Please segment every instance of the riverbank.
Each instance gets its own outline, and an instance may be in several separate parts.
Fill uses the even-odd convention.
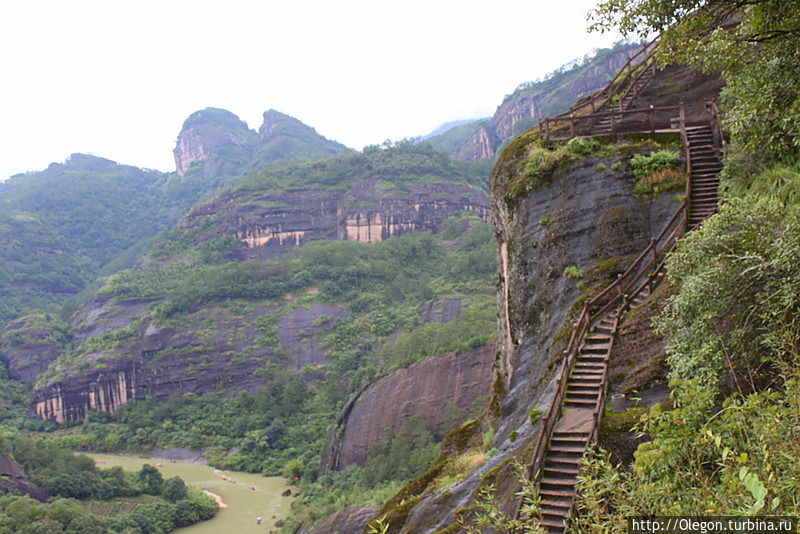
[[[204,494],[205,494],[209,496],[215,500],[217,504],[220,509],[228,508],[228,506],[219,495],[207,490],[202,490]]]
[[[102,467],[120,466],[127,470],[140,470],[143,464],[148,464],[157,467],[164,478],[179,476],[188,484],[193,485],[203,490],[220,504],[219,512],[213,519],[176,530],[180,534],[218,534],[222,532],[235,532],[239,534],[263,534],[277,528],[274,524],[289,517],[296,488],[289,486],[284,478],[278,477],[266,477],[256,474],[215,469],[203,463],[163,458],[144,458],[140,456],[85,453],[94,459]],[[281,496],[290,489],[292,496]],[[255,519],[259,517],[263,518],[260,524]]]

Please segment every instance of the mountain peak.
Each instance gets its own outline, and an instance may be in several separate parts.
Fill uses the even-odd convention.
[[[248,154],[253,151],[258,141],[256,133],[250,129],[247,124],[236,115],[227,110],[209,107],[192,113],[184,123],[173,151],[178,175],[183,176],[190,167],[195,163],[206,160],[214,154],[220,151]]]

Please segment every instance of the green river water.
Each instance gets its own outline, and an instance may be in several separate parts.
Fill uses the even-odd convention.
[[[281,494],[289,487],[282,477],[266,477],[256,474],[220,470],[201,464],[176,462],[161,459],[92,453],[87,455],[97,460],[98,467],[109,467],[120,466],[127,470],[140,470],[143,464],[147,463],[154,466],[159,463],[163,466],[159,468],[165,478],[180,476],[185,482],[218,495],[228,508],[221,507],[213,519],[173,531],[182,534],[266,534],[275,529],[275,522],[288,517],[293,497],[282,497]],[[263,519],[259,526],[255,520],[260,515]]]

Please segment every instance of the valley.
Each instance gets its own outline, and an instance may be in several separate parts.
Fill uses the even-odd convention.
[[[264,111],[257,129],[226,109],[211,106],[190,113],[175,136],[174,171],[161,173],[82,153],[0,184],[0,533],[193,534],[229,531],[289,534],[624,533],[630,516],[797,516],[800,445],[800,321],[800,218],[797,112],[800,90],[797,2],[622,2],[600,2],[591,13],[591,28],[641,37],[598,49],[510,92],[488,118],[450,121],[428,135],[351,149],[275,108]],[[157,459],[169,450],[190,451],[203,462]]]

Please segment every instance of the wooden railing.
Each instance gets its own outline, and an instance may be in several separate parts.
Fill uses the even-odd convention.
[[[634,71],[634,67],[649,60],[653,51],[657,45],[657,41],[653,40],[642,47],[633,55],[629,57],[616,74],[603,88],[582,99],[578,100],[567,112],[557,115],[553,118],[572,115],[578,115],[585,112],[592,113],[596,112],[609,102],[615,94],[633,78]]]
[[[573,325],[572,332],[556,376],[556,392],[547,412],[542,417],[542,431],[536,444],[526,473],[531,480],[538,474],[558,418],[566,391],[570,372],[578,355],[581,344],[590,327],[615,307],[621,312],[630,305],[631,300],[637,296],[645,287],[653,288],[663,267],[665,257],[674,247],[685,226],[684,221],[687,217],[686,202],[683,201],[659,233],[624,272],[612,283],[583,306],[578,318]],[[591,443],[596,437],[596,430],[602,418],[607,386],[607,367],[603,376],[604,387],[592,414],[595,422]]]
[[[651,106],[648,108],[604,111],[590,114],[548,118],[543,120],[540,124],[540,133],[546,139],[566,139],[578,136],[586,137],[635,133],[653,133],[661,131],[673,131],[678,127],[676,113],[680,113],[680,106]]]
[[[638,84],[640,78],[650,75],[654,77],[656,70],[656,64],[652,57],[648,57],[642,64],[642,68],[630,81],[627,87],[620,97],[619,100],[619,110],[625,110],[625,101],[630,96],[635,99],[638,96],[640,88]]]
[[[723,153],[727,150],[727,143],[722,129],[721,118],[721,112],[716,99],[713,99],[707,102],[706,107],[711,117],[712,130],[715,137],[715,145],[722,148]]]

